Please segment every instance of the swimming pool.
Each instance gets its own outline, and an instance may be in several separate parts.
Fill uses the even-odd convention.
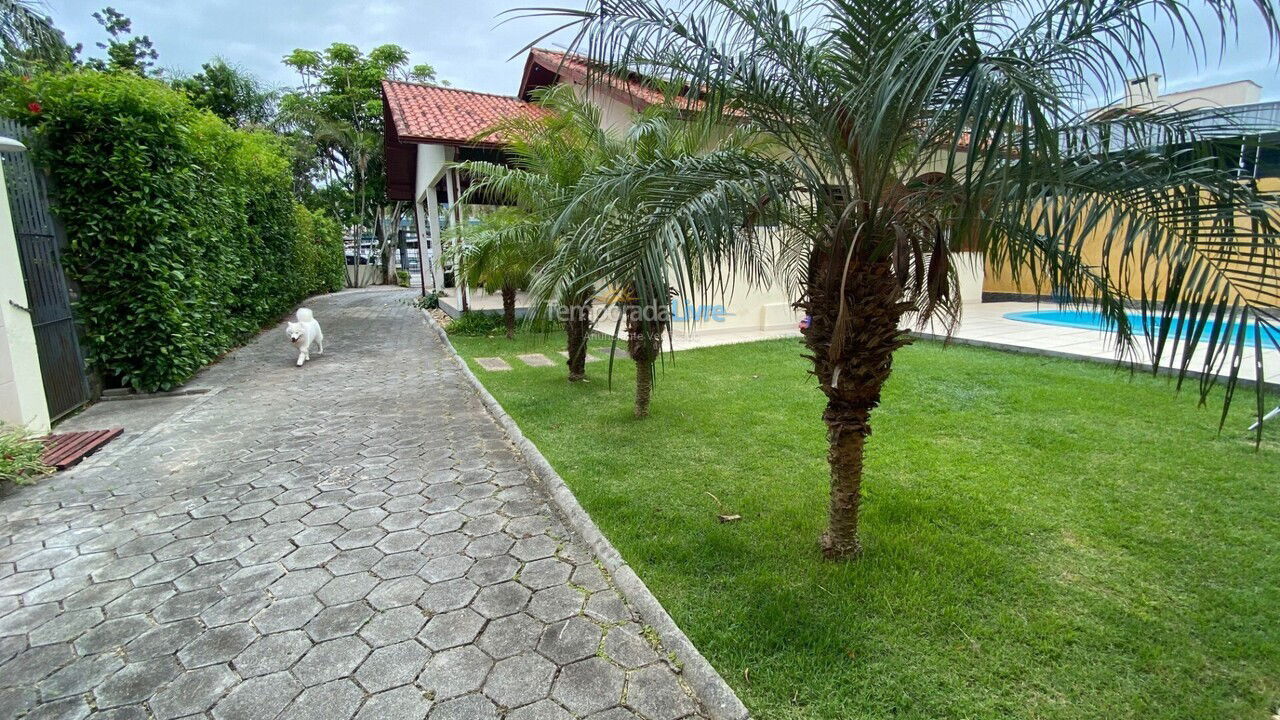
[[[1002,317],[1016,321],[1048,325],[1098,330],[1105,329],[1100,311],[1089,309],[1070,310],[1064,309],[1013,312],[1007,313]],[[1154,328],[1158,328],[1161,321],[1160,317],[1144,316],[1139,312],[1133,311],[1126,313],[1132,326],[1137,333],[1148,321]],[[1280,348],[1280,334],[1271,328],[1261,328],[1263,344]],[[1259,328],[1256,322],[1249,322],[1245,329],[1246,342],[1252,344],[1259,334]],[[1184,332],[1176,321],[1169,335],[1182,337],[1194,327],[1194,323],[1188,323],[1188,329]],[[1240,325],[1234,322],[1230,327],[1230,340],[1234,341]],[[1201,337],[1207,339],[1210,335],[1212,328],[1212,322],[1206,324]]]

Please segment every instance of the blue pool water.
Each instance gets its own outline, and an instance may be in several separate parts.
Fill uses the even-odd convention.
[[[1095,310],[1064,310],[1041,310],[1005,313],[1004,318],[1024,322],[1087,329],[1105,329],[1101,314]],[[1280,346],[1280,334],[1271,328],[1259,328],[1256,322],[1249,322],[1245,328],[1246,342],[1252,344],[1260,331],[1264,345]],[[1132,328],[1138,333],[1149,322],[1153,329],[1158,329],[1161,321],[1159,317],[1144,316],[1138,312],[1127,313]],[[1188,323],[1189,328],[1185,331],[1175,322],[1169,336],[1183,336],[1194,327],[1194,323]],[[1230,327],[1229,342],[1234,342],[1239,325],[1234,322]],[[1201,337],[1208,339],[1212,330],[1212,320],[1205,327]]]

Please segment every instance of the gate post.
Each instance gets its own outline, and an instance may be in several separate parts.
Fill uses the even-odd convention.
[[[15,232],[5,186],[3,168],[0,164],[0,420],[25,427],[37,433],[47,433],[50,428],[50,418],[46,401],[36,342]],[[22,152],[26,149],[19,141],[0,137],[0,152]]]

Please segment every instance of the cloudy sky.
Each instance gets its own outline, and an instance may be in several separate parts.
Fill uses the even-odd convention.
[[[134,20],[134,33],[150,35],[156,46],[162,66],[180,74],[198,70],[201,63],[218,55],[251,71],[273,86],[289,86],[296,80],[279,59],[295,48],[321,49],[333,42],[348,42],[365,49],[383,43],[396,43],[411,51],[414,62],[432,63],[441,78],[460,88],[507,94],[515,92],[524,57],[508,60],[511,55],[554,25],[543,19],[516,20],[500,25],[499,13],[510,8],[537,5],[576,5],[576,0],[311,0],[42,0],[71,43],[82,42],[90,55],[100,52],[93,45],[106,36],[90,15],[108,3]],[[1255,24],[1246,20],[1240,38],[1220,61],[1215,52],[1212,61],[1199,68],[1184,53],[1173,49],[1166,58],[1165,90],[1174,91],[1245,78],[1262,84],[1264,99],[1280,99],[1280,66]]]

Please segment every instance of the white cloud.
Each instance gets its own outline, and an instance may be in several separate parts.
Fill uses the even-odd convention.
[[[104,34],[90,15],[108,3],[133,19],[136,33],[151,35],[160,54],[162,67],[189,73],[217,54],[248,69],[273,86],[291,85],[296,80],[279,59],[295,48],[321,49],[334,42],[349,42],[366,50],[381,43],[397,43],[411,52],[413,61],[431,63],[442,78],[461,88],[509,94],[516,90],[524,56],[508,60],[515,51],[556,25],[544,18],[500,22],[499,14],[505,10],[533,5],[575,4],[575,0],[540,1],[522,0],[370,0],[363,2],[315,0],[46,0],[55,20],[73,42],[82,42],[91,51]],[[1168,49],[1164,70],[1166,89],[1178,90],[1247,77],[1262,85],[1264,98],[1280,98],[1280,75],[1262,32],[1246,10],[1238,43],[1220,59],[1215,49],[1209,62],[1198,66],[1179,45]]]
[[[349,42],[365,50],[382,43],[397,43],[410,51],[413,61],[433,64],[440,77],[461,88],[509,94],[517,89],[523,58],[508,62],[510,55],[554,25],[542,19],[498,24],[497,15],[505,10],[530,4],[498,0],[374,0],[368,3],[290,0],[46,0],[51,14],[72,43],[82,42],[90,55],[100,52],[93,45],[106,36],[90,15],[108,3],[132,19],[135,33],[150,35],[160,55],[160,65],[177,72],[191,73],[215,55],[246,68],[274,86],[295,83],[293,74],[279,60],[295,48],[322,49],[335,42]]]

